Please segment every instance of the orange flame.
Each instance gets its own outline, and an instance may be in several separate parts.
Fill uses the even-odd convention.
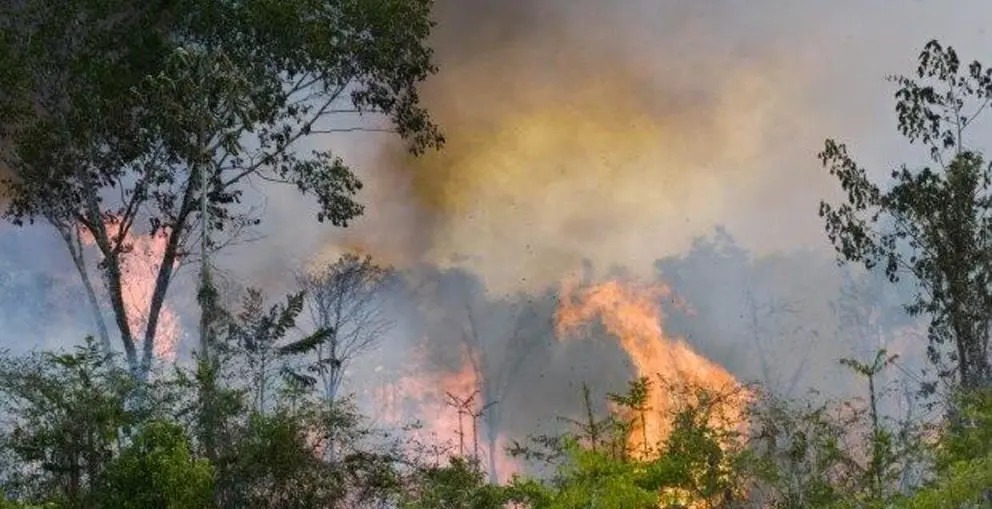
[[[697,354],[683,339],[667,337],[663,329],[664,316],[659,305],[659,299],[672,297],[670,289],[662,285],[624,285],[616,280],[585,288],[578,288],[574,281],[567,280],[563,283],[559,306],[556,313],[556,334],[561,339],[573,334],[598,317],[609,333],[617,337],[622,347],[629,356],[639,377],[661,377],[667,381],[682,382],[689,386],[724,394],[741,388],[735,377],[720,366]],[[670,414],[678,409],[678,403],[667,390],[649,390],[643,429],[638,423],[627,444],[635,455],[641,455],[643,450],[664,442],[671,432]],[[738,426],[744,422],[744,409],[731,405],[712,415],[710,424],[725,429]]]
[[[124,241],[132,250],[121,257],[122,287],[122,294],[129,327],[136,336],[147,327],[149,310],[159,268],[165,250],[166,238],[161,235],[140,235],[128,233]],[[171,362],[175,361],[181,328],[178,316],[171,308],[166,305],[160,310],[154,345],[154,353],[157,357]],[[120,222],[111,220],[105,224],[109,237],[116,237]],[[87,245],[92,245],[96,242],[91,233],[83,228],[82,241]]]

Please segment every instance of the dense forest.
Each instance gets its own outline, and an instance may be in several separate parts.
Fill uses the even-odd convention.
[[[597,259],[607,247],[584,258],[550,257],[509,287],[494,281],[493,258],[519,259],[505,250],[516,241],[492,227],[482,244],[492,257],[443,264],[424,250],[387,255],[351,239],[284,272],[238,274],[228,253],[252,251],[256,232],[319,225],[342,230],[392,204],[389,193],[363,196],[366,174],[324,142],[330,138],[388,136],[388,149],[375,164],[405,163],[414,174],[407,182],[437,216],[475,209],[449,186],[458,167],[483,171],[515,137],[478,142],[486,121],[458,133],[439,119],[470,108],[452,101],[434,111],[427,97],[453,93],[427,84],[446,69],[435,58],[436,26],[433,0],[158,0],[139,3],[22,0],[3,4],[0,24],[0,347],[0,509],[394,508],[398,509],[735,508],[992,508],[992,169],[979,147],[992,93],[992,71],[935,39],[918,49],[917,67],[891,78],[898,133],[917,156],[884,175],[861,164],[846,143],[828,138],[811,158],[840,191],[818,203],[821,226],[837,260],[806,251],[755,254],[720,226],[673,254],[651,255],[648,273]],[[566,166],[586,158],[570,135],[533,130],[527,158],[538,165],[553,157],[535,147],[546,141],[569,153]],[[260,202],[287,191],[309,205],[309,217],[274,218]],[[623,153],[630,139],[606,132],[640,113],[622,104],[594,114],[614,118],[596,131]],[[535,187],[552,185],[547,175],[520,168]],[[599,199],[600,188],[587,184],[581,199]],[[541,117],[552,124],[579,120],[564,114]],[[543,241],[530,230],[520,235],[528,247]],[[480,1],[468,3],[497,17],[499,9]],[[588,200],[568,213],[598,213]],[[456,244],[469,234],[456,228],[447,232]],[[508,104],[497,93],[490,107]]]

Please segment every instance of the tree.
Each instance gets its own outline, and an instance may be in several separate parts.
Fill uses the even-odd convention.
[[[837,206],[822,201],[819,214],[826,219],[826,231],[843,262],[862,263],[869,269],[882,268],[893,283],[907,274],[918,284],[918,292],[906,309],[912,314],[930,317],[928,358],[940,368],[940,375],[953,378],[965,389],[991,384],[989,338],[992,322],[992,172],[968,138],[968,129],[992,101],[992,71],[975,61],[964,69],[955,51],[932,40],[921,52],[915,78],[900,76],[891,79],[900,86],[896,94],[899,132],[912,144],[922,144],[929,152],[930,164],[917,169],[905,165],[891,172],[892,184],[887,190],[870,179],[867,170],[857,164],[844,144],[828,139],[819,158],[830,174],[838,179],[847,199]]]
[[[316,219],[344,227],[363,210],[354,198],[362,184],[340,158],[325,149],[303,154],[296,149],[303,140],[350,131],[383,130],[398,133],[415,153],[441,145],[443,138],[418,100],[417,85],[435,71],[425,42],[431,31],[430,0],[305,0],[220,3],[200,0],[135,4],[122,7],[92,0],[58,4],[35,1],[5,3],[1,16],[7,29],[0,54],[4,94],[0,97],[2,162],[12,176],[7,183],[12,195],[4,216],[19,225],[45,219],[62,233],[75,260],[80,230],[95,241],[104,283],[129,367],[143,380],[150,370],[159,316],[179,263],[193,260],[195,240],[207,240],[211,251],[261,218],[238,203],[245,186],[258,181],[293,185],[320,204]],[[164,240],[143,330],[130,330],[122,293],[122,265],[130,250],[129,234],[142,228]],[[385,117],[391,126],[341,124],[363,114]],[[206,215],[198,207],[205,192]]]
[[[870,422],[869,438],[865,441],[870,444],[869,458],[863,470],[863,475],[866,481],[868,496],[874,500],[885,500],[889,499],[888,487],[894,485],[899,473],[894,467],[900,467],[895,451],[893,433],[883,425],[879,407],[879,400],[882,393],[878,384],[879,375],[898,358],[895,355],[891,356],[883,349],[878,351],[872,363],[868,364],[849,358],[841,359],[841,363],[866,379],[868,384],[869,404],[867,411]]]
[[[210,509],[214,507],[212,479],[212,467],[207,460],[194,458],[184,430],[176,424],[168,421],[153,421],[143,426],[133,442],[107,466],[95,497],[101,507],[114,507],[124,509]]]
[[[333,507],[332,503],[342,497],[341,490],[336,484],[332,472],[320,460],[320,455],[309,435],[309,427],[313,424],[307,416],[293,413],[284,407],[269,414],[252,412],[247,423],[239,433],[239,440],[226,458],[224,472],[220,479],[220,490],[226,507],[258,508],[283,507],[288,508]]]
[[[303,310],[303,293],[288,296],[285,304],[277,304],[265,309],[263,293],[250,287],[243,298],[241,311],[234,315],[219,306],[212,306],[207,332],[213,353],[209,358],[199,357],[193,377],[189,377],[181,370],[177,373],[187,389],[193,388],[198,400],[191,405],[196,431],[195,435],[200,441],[209,460],[216,461],[225,438],[222,432],[227,421],[244,413],[247,406],[253,413],[264,414],[278,395],[277,389],[284,388],[294,392],[307,393],[316,383],[316,379],[300,371],[295,360],[303,355],[309,354],[325,341],[328,335],[326,330],[320,329],[311,334],[293,340],[288,337],[295,327],[297,317]],[[246,406],[243,398],[247,394],[251,400]]]
[[[386,293],[392,277],[392,271],[374,264],[369,256],[362,258],[353,254],[346,254],[333,263],[299,277],[299,282],[305,293],[312,319],[318,328],[326,332],[326,340],[315,347],[316,359],[314,366],[321,380],[324,398],[330,403],[337,399],[347,365],[359,355],[375,347],[376,343],[394,325],[387,316],[385,306]]]
[[[263,296],[258,290],[248,289],[243,304],[243,309],[228,328],[228,340],[237,344],[247,364],[247,377],[251,386],[252,408],[260,413],[266,410],[273,383],[279,377],[293,385],[308,389],[313,387],[317,382],[315,378],[299,371],[289,361],[291,356],[304,355],[319,350],[331,335],[328,329],[319,329],[312,334],[287,342],[286,338],[296,325],[296,321],[304,306],[304,293],[291,294],[284,305],[278,304],[265,309]]]
[[[194,370],[195,380],[183,368],[176,368],[177,383],[189,392],[183,413],[200,452],[215,468],[214,498],[220,507],[254,508],[283,507],[367,507],[382,507],[375,504],[392,494],[396,453],[392,444],[366,426],[350,401],[342,399],[330,406],[322,399],[312,353],[329,336],[323,328],[309,335],[299,334],[295,322],[305,308],[303,292],[291,295],[283,302],[267,307],[261,293],[250,288],[245,294],[240,312],[230,313],[222,308],[214,316],[220,319],[210,367],[205,370],[201,361]],[[336,451],[332,462],[326,452],[332,449]],[[209,375],[210,384],[200,379]]]
[[[0,446],[16,460],[13,471],[4,473],[4,488],[25,500],[59,499],[71,507],[87,499],[98,488],[111,461],[119,452],[131,429],[148,419],[166,414],[170,407],[167,398],[154,401],[151,414],[130,410],[125,403],[135,387],[134,378],[113,364],[91,337],[87,342],[70,353],[44,353],[0,360],[0,410],[9,417],[0,430]]]
[[[630,382],[625,393],[608,396],[617,406],[605,420],[595,417],[590,407],[587,390],[583,390],[588,422],[571,422],[578,429],[558,437],[536,437],[537,446],[544,451],[521,447],[515,452],[527,456],[556,458],[557,471],[549,483],[516,477],[510,487],[512,500],[525,501],[533,509],[561,509],[581,507],[611,507],[635,509],[666,507],[731,507],[739,497],[747,472],[742,462],[745,455],[741,447],[743,441],[736,431],[713,426],[712,416],[739,394],[735,391],[719,394],[700,387],[658,387],[648,383],[649,379],[639,378]],[[645,451],[628,451],[632,437],[640,433],[637,423],[648,410],[643,406],[650,390],[668,390],[684,398],[684,405],[663,418],[670,419],[672,433],[661,443],[653,444]]]

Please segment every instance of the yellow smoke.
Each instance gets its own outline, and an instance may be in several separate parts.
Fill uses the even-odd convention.
[[[586,1],[555,11],[550,1],[496,3],[451,0],[440,5],[437,44],[440,73],[423,88],[424,101],[449,138],[443,150],[415,159],[398,149],[386,149],[366,178],[368,214],[357,228],[336,238],[336,245],[361,246],[379,257],[466,267],[481,275],[489,289],[498,292],[552,286],[586,259],[598,267],[620,266],[642,274],[655,259],[684,250],[695,236],[708,234],[716,224],[726,225],[751,248],[778,249],[823,236],[814,208],[822,193],[809,184],[815,165],[816,136],[809,136],[799,100],[807,75],[807,60],[800,51],[763,48],[763,53],[745,59],[712,45],[718,25],[690,24],[679,30],[672,21],[663,34],[646,34],[611,16],[605,6]],[[804,240],[790,233],[798,229],[807,232]]]
[[[534,84],[508,86],[490,81],[494,73],[483,63],[446,70],[439,91],[428,97],[455,94],[454,104],[438,104],[434,109],[449,133],[449,143],[443,151],[412,161],[414,203],[430,212],[428,259],[443,264],[457,255],[466,257],[464,263],[484,276],[489,287],[520,284],[522,280],[544,285],[570,271],[584,258],[598,264],[643,268],[658,256],[683,250],[694,235],[703,233],[732,214],[741,201],[734,195],[760,184],[762,152],[768,149],[769,110],[776,107],[774,75],[755,69],[731,70],[716,89],[697,96],[681,91],[658,90],[657,97],[646,93],[653,85],[628,70],[607,70],[601,76],[581,75],[567,88],[549,88]]]

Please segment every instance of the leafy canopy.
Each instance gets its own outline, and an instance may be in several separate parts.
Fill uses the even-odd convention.
[[[5,32],[0,57],[2,163],[10,196],[3,214],[16,225],[43,219],[61,231],[70,251],[81,250],[81,238],[91,239],[99,252],[104,281],[128,362],[136,373],[146,374],[151,363],[160,312],[178,264],[192,258],[198,235],[212,253],[261,220],[257,211],[241,202],[245,189],[261,183],[289,184],[318,201],[317,219],[343,227],[363,211],[355,197],[362,184],[341,158],[328,149],[303,150],[303,142],[320,147],[325,136],[355,131],[390,131],[404,138],[413,153],[440,146],[444,139],[421,104],[416,86],[435,71],[426,41],[431,31],[430,0],[254,0],[250,1],[162,0],[123,5],[94,0],[55,3],[35,0],[5,3],[0,13]],[[132,247],[129,235],[137,230],[165,239],[143,330],[133,331],[124,306],[122,261]],[[138,341],[145,342],[140,357],[135,347]],[[201,198],[206,201],[206,214],[201,214]]]

